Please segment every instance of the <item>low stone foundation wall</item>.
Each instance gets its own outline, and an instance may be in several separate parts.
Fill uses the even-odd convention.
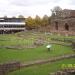
[[[51,33],[56,34],[68,36],[75,36],[75,32],[67,31],[58,31],[54,30],[56,31],[50,31]]]
[[[52,62],[50,63],[58,61],[65,59],[75,58],[75,54],[71,54],[69,55],[64,55],[52,58],[51,60],[51,58],[46,60],[39,60],[35,61],[25,64],[21,64],[21,68],[25,67],[29,67],[35,65],[39,65],[48,63]]]
[[[54,73],[50,73],[49,75],[75,75],[75,68],[73,69],[69,69],[71,68],[67,69],[69,68],[62,70],[61,70]]]
[[[12,72],[16,70],[20,70],[22,68],[29,67],[35,65],[39,65],[43,64],[50,63],[58,61],[65,59],[75,58],[75,54],[70,54],[72,55],[66,55],[55,57],[51,59],[52,58],[45,60],[39,60],[30,62],[26,64],[27,63],[14,62],[8,63],[0,64],[0,75],[6,75],[10,72]]]
[[[5,75],[9,72],[16,71],[14,70],[20,69],[20,62],[10,62],[12,63],[8,63],[0,64],[0,75]]]

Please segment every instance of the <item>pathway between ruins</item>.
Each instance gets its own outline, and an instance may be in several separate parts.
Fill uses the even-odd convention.
[[[34,61],[27,63],[28,64],[23,63],[19,66],[22,68],[23,67],[29,67],[35,65],[48,63],[53,62],[59,61],[64,59],[75,58],[75,54],[71,54],[67,55],[64,55],[52,58],[45,60],[40,60]]]

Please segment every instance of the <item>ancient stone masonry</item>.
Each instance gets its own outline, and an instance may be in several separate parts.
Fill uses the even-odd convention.
[[[75,35],[75,10],[71,10],[65,9],[60,12],[62,13],[58,15],[57,13],[56,15],[52,17],[51,21],[51,25],[50,29],[52,33],[56,33],[66,35]]]
[[[24,68],[24,67],[26,68],[26,67],[29,67],[34,65],[41,65],[41,64],[50,63],[51,62],[52,63],[53,62],[59,61],[65,59],[75,58],[75,54],[71,54],[71,55],[63,55],[63,56],[58,56],[58,57],[55,57],[51,59],[51,58],[45,60],[37,60],[32,62],[22,63],[20,61],[15,61],[15,62],[8,62],[8,63],[0,64],[0,75],[7,75],[9,72],[13,72],[13,71],[20,70],[21,68]],[[53,75],[59,75],[54,73]],[[52,75],[52,74],[51,74]],[[60,75],[60,74],[59,74]]]
[[[66,68],[66,69],[58,71],[55,73],[50,73],[50,75],[75,75],[75,69],[70,69]]]
[[[20,69],[20,62],[12,62],[10,63],[0,64],[0,75],[6,75],[10,72]]]

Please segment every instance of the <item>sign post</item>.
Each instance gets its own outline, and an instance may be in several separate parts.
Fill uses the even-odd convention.
[[[47,45],[46,47],[48,50],[49,52],[51,48],[51,45]]]

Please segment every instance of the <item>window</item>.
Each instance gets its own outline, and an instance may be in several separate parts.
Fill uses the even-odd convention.
[[[58,30],[58,22],[55,22],[55,29]]]
[[[69,31],[67,30],[69,30],[69,26],[66,22],[65,26],[65,30]]]

